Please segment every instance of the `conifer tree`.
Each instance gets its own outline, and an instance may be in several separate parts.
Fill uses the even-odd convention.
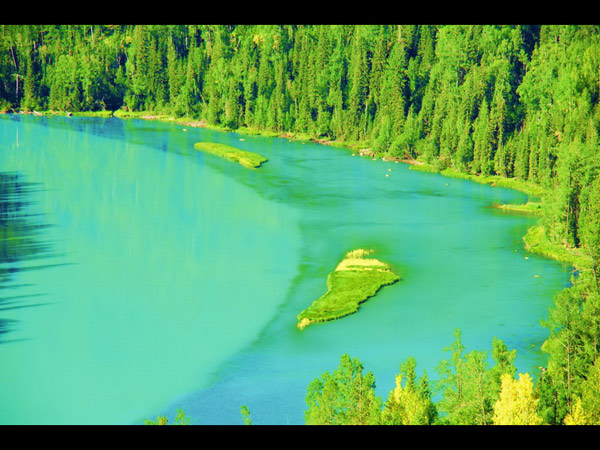
[[[335,425],[366,425],[379,423],[381,411],[381,399],[374,394],[375,379],[371,371],[363,375],[363,366],[358,359],[351,359],[348,355],[344,354],[337,369],[331,373],[325,372],[321,378],[317,378],[309,385],[306,400],[308,408],[305,412],[305,422],[310,425],[324,424]]]
[[[593,425],[600,425],[600,357],[597,357],[592,365],[588,366],[585,378],[580,387],[580,398],[582,408],[584,411],[586,420],[586,424]]]
[[[502,375],[513,373],[515,369],[513,363],[515,352],[509,352],[501,340],[494,339],[492,355],[495,361],[495,365],[489,369],[487,361],[487,352],[473,350],[465,355],[465,348],[462,343],[460,330],[455,330],[455,342],[444,350],[453,353],[450,360],[442,360],[437,369],[441,376],[437,384],[443,398],[438,403],[438,409],[442,414],[441,419],[442,423],[457,424],[485,425],[491,423],[493,411],[493,406],[498,397],[500,388],[498,380]]]
[[[26,73],[23,80],[24,81],[22,105],[23,109],[28,110],[34,110],[39,108],[38,87],[38,77],[33,54],[36,50],[27,51],[25,60],[26,64]]]
[[[368,76],[369,72],[367,58],[367,44],[363,34],[364,30],[358,26],[353,36],[348,70],[349,78],[348,109],[346,113],[347,117],[345,122],[351,133],[352,138],[356,140],[364,140],[367,136],[366,132],[365,113],[368,94]]]
[[[596,167],[589,169],[587,180],[585,180],[580,201],[581,207],[578,224],[582,246],[589,257],[591,261],[591,268],[594,274],[598,288],[600,288],[600,172]]]
[[[391,391],[385,404],[382,414],[382,423],[390,425],[431,425],[435,419],[437,414],[435,406],[432,402],[426,375],[417,381],[415,370],[416,366],[416,360],[411,357],[400,366],[400,373],[396,379],[396,387]]]
[[[491,175],[493,165],[492,130],[490,122],[488,103],[484,100],[479,110],[479,114],[474,123],[473,137],[474,145],[473,149],[474,155],[472,169],[475,173],[480,173],[484,175]]]
[[[547,369],[539,385],[540,393],[540,406],[547,422],[554,424],[562,423],[564,418],[572,408],[579,384],[583,379],[588,362],[585,350],[585,335],[581,333],[579,324],[581,311],[584,304],[585,287],[583,283],[575,282],[571,288],[562,290],[555,296],[554,307],[550,309],[548,320],[542,321],[542,325],[549,328],[550,334],[542,346],[542,350],[549,354]]]

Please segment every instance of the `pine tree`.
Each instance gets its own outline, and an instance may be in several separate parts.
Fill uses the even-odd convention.
[[[584,338],[579,331],[579,319],[584,299],[584,287],[582,283],[575,282],[572,287],[561,291],[555,296],[554,307],[550,309],[548,320],[542,321],[542,325],[549,328],[550,334],[542,346],[542,351],[549,354],[547,369],[540,385],[540,405],[546,421],[553,424],[558,424],[562,422],[567,413],[571,410],[578,386],[584,375],[586,363]],[[546,392],[549,388],[552,393]]]
[[[25,64],[26,69],[24,79],[22,106],[23,109],[28,110],[34,110],[39,108],[40,102],[38,95],[38,78],[37,71],[34,59],[35,50],[32,50],[26,53]]]
[[[168,40],[167,47],[167,64],[168,96],[169,102],[176,115],[179,115],[183,112],[177,106],[181,104],[179,101],[179,96],[182,90],[182,87],[185,81],[184,74],[181,67],[182,65],[178,57],[174,42],[174,35],[171,33]]]
[[[581,209],[579,214],[578,227],[580,231],[581,243],[586,253],[591,258],[591,267],[598,286],[600,289],[600,174],[598,169],[590,168],[582,189],[582,194],[580,198]]]
[[[396,387],[391,391],[385,404],[382,414],[382,423],[390,425],[431,425],[435,419],[437,413],[435,407],[432,401],[426,374],[418,381],[415,372],[416,364],[416,360],[411,357],[400,366],[400,373],[396,379]]]
[[[479,114],[474,123],[473,136],[474,145],[473,150],[474,155],[473,158],[472,171],[476,173],[480,173],[484,175],[490,175],[492,171],[493,163],[492,155],[493,151],[492,144],[492,131],[489,114],[489,108],[486,100],[484,100],[479,110]]]
[[[580,395],[582,408],[585,411],[586,423],[592,425],[600,425],[600,357],[597,357],[593,364],[588,366],[587,372],[585,378],[580,387]]]
[[[148,109],[147,99],[151,85],[151,81],[148,76],[150,72],[150,46],[151,46],[149,33],[145,26],[140,25],[135,28],[132,38],[131,57],[127,58],[128,74],[131,78],[131,95],[128,99],[128,105],[131,110]]]
[[[489,369],[487,359],[487,352],[474,351],[464,354],[465,348],[462,343],[460,330],[455,330],[455,342],[444,350],[452,352],[451,360],[442,360],[437,369],[442,378],[438,382],[438,388],[443,396],[438,405],[438,409],[443,413],[442,423],[459,424],[483,425],[492,423],[493,406],[499,396],[500,386],[498,379],[504,375],[514,373],[515,369],[513,363],[515,352],[508,350],[501,340],[494,339],[492,355],[496,364]]]
[[[407,112],[407,83],[405,67],[406,61],[406,52],[402,42],[394,41],[391,48],[382,82],[382,95],[381,105],[382,113],[389,117],[391,121],[392,131],[391,138],[392,140],[399,136],[404,130]]]
[[[504,375],[509,375],[510,377],[514,377],[517,370],[514,364],[517,353],[515,349],[509,350],[503,341],[495,337],[493,338],[492,345],[492,357],[495,363],[494,365],[490,370],[490,379],[492,386],[492,391],[498,393],[501,391],[501,380]]]
[[[351,138],[355,140],[363,140],[367,138],[366,128],[365,113],[368,94],[368,69],[366,41],[361,27],[357,26],[353,37],[348,71],[349,79],[348,107],[346,111],[346,118],[345,123],[351,133]]]
[[[306,400],[308,408],[305,412],[305,423],[311,425],[323,424],[336,425],[359,425],[376,424],[380,421],[381,407],[381,399],[374,394],[375,382],[374,375],[370,372],[363,375],[363,366],[358,359],[351,359],[348,355],[344,354],[338,367],[333,373],[324,373],[321,377],[316,379],[309,385]]]

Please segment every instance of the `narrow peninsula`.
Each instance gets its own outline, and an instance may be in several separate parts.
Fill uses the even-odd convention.
[[[335,320],[354,313],[359,309],[359,305],[372,297],[384,286],[393,284],[400,280],[399,276],[392,271],[388,265],[376,259],[367,257],[373,250],[357,249],[349,252],[333,271],[328,275],[327,282],[328,291],[297,316],[298,321],[297,326],[302,329],[311,324]]]
[[[194,146],[197,150],[207,152],[231,161],[236,162],[248,168],[258,168],[264,163],[268,161],[265,157],[257,153],[247,151],[235,148],[224,144],[207,142],[199,142],[194,144]]]

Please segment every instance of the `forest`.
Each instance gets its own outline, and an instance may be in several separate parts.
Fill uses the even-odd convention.
[[[465,351],[458,330],[447,361],[440,362],[441,381],[434,384],[416,374],[416,359],[402,363],[396,386],[386,401],[374,397],[372,373],[363,374],[361,362],[343,354],[339,368],[318,378],[308,387],[306,423],[357,424],[600,424],[600,158],[599,151],[600,103],[600,26],[592,25],[321,25],[4,25],[0,27],[0,112],[149,112],[201,121],[208,126],[304,136],[322,142],[329,141],[366,149],[378,157],[397,158],[475,177],[495,176],[540,188],[541,209],[533,249],[573,266],[572,286],[557,293],[547,318],[540,318],[549,335],[542,347],[548,360],[539,377],[514,373],[514,355],[500,340],[492,343],[493,366],[488,367],[488,351]],[[435,391],[442,400],[433,402]]]

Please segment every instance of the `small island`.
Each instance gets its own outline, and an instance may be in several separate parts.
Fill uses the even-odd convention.
[[[268,161],[265,157],[257,153],[247,151],[235,148],[224,144],[207,142],[199,142],[194,144],[194,147],[198,150],[207,152],[218,156],[228,160],[236,162],[248,168],[258,168],[264,163]]]
[[[358,249],[347,253],[343,260],[339,263],[335,270],[328,275],[327,282],[328,292],[317,299],[306,309],[297,316],[298,321],[297,326],[302,329],[311,324],[335,320],[357,312],[360,304],[372,297],[384,286],[393,284],[400,280],[399,276],[393,272],[388,265],[376,259],[367,257],[373,250]]]
[[[510,213],[514,213],[530,215],[541,215],[542,211],[542,203],[540,202],[529,201],[524,204],[494,204],[493,207]]]

